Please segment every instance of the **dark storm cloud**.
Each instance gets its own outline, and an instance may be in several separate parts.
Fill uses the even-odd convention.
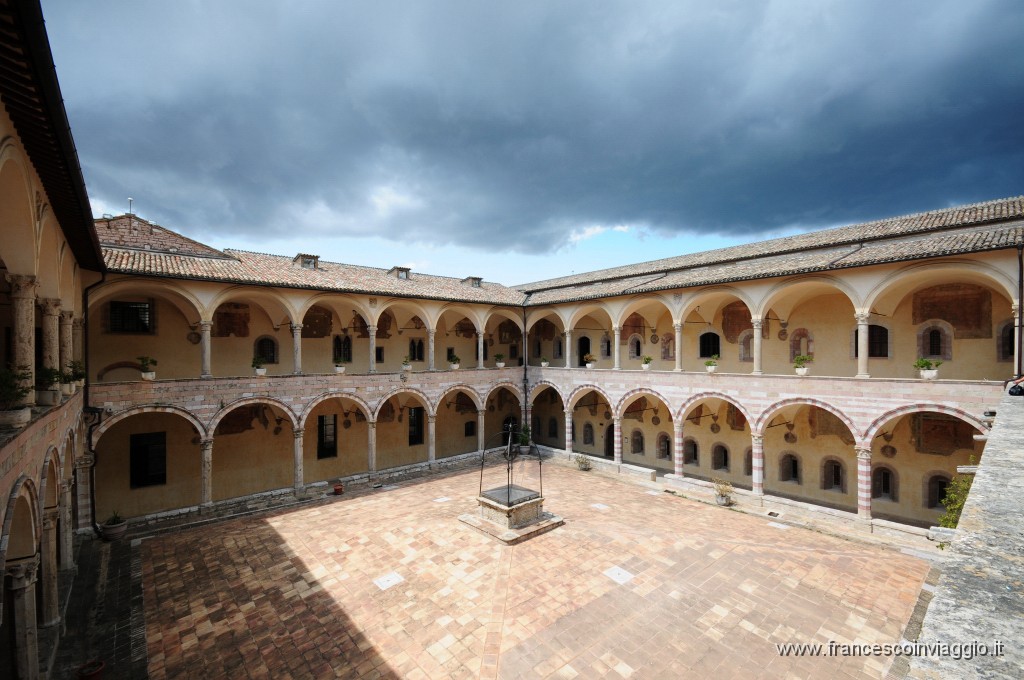
[[[655,232],[763,232],[796,226],[821,226],[1021,193],[1024,181],[1024,63],[1019,46],[1024,10],[1017,2],[532,2],[518,3],[442,2],[306,3],[234,2],[128,3],[43,0],[61,83],[91,194],[108,205],[121,205],[130,194],[145,205],[144,216],[194,234],[293,230],[527,250],[545,250],[565,243],[573,230],[592,225],[640,224]]]

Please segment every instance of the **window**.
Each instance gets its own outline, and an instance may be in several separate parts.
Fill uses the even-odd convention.
[[[699,466],[699,451],[697,442],[692,439],[686,439],[684,442],[684,464]]]
[[[511,360],[518,359],[519,353],[518,344],[510,344],[508,347],[508,358]]]
[[[813,338],[809,330],[805,328],[797,328],[790,335],[789,361],[792,363],[797,355],[811,356],[813,361],[814,349],[814,345]]]
[[[779,480],[783,482],[792,482],[796,484],[800,484],[800,461],[794,454],[786,454],[781,459],[779,465]]]
[[[583,431],[583,445],[592,445],[594,442],[594,430],[592,424],[588,422],[589,423],[585,423]]]
[[[534,357],[542,357],[542,345],[539,339],[535,340],[535,344]]]
[[[578,340],[577,347],[577,356],[578,364],[581,368],[586,365],[585,356],[591,353],[591,342],[589,337],[585,336],[581,336]]]
[[[262,359],[263,363],[270,364],[278,364],[278,347],[277,342],[273,337],[267,336],[262,336],[256,340],[254,347],[254,356]]]
[[[889,330],[883,326],[873,324],[869,326],[868,353],[869,358],[888,358],[889,354]],[[858,341],[859,330],[854,330],[854,357],[859,357],[859,339]]]
[[[332,360],[336,363],[352,362],[351,351],[351,339],[347,336],[334,336],[332,343]]]
[[[557,418],[551,417],[548,422],[548,438],[558,438],[558,422]]]
[[[660,433],[657,440],[657,458],[660,459],[671,460],[671,440],[668,434],[664,433]]]
[[[894,501],[898,501],[896,478],[893,472],[889,468],[883,467],[876,467],[872,474],[872,497]]]
[[[166,432],[161,432],[134,434],[130,435],[130,488],[136,488],[166,484]]]
[[[631,453],[635,455],[645,455],[644,447],[645,445],[643,433],[639,430],[633,430],[631,437]]]
[[[745,453],[744,462],[744,470],[743,474],[748,477],[752,477],[752,449],[748,448]]]
[[[384,363],[384,348],[379,346],[375,348],[375,363]]]
[[[753,362],[753,332],[750,328],[746,330],[742,331],[738,337],[739,353],[739,360],[742,362]]]
[[[408,407],[408,446],[420,445],[424,443],[424,417],[425,411],[423,407]]]
[[[845,492],[845,478],[843,465],[840,461],[830,459],[823,462],[822,475],[822,489]]]
[[[953,327],[947,322],[940,319],[931,319],[920,326],[917,332],[918,356],[947,361],[952,360],[952,342],[954,331]]]
[[[600,342],[600,354],[601,358],[611,358],[611,352],[612,342],[610,337],[605,333]]]
[[[322,415],[317,417],[317,458],[320,459],[337,457],[337,450],[336,429],[337,417],[335,413],[331,415]]]
[[[474,343],[474,358],[479,361],[480,355],[480,347],[479,343]],[[488,358],[488,344],[486,340],[483,343],[483,359],[486,361]]]
[[[117,333],[152,334],[155,330],[154,325],[153,302],[132,302],[110,301],[109,306],[109,332]]]
[[[712,468],[715,470],[729,471],[729,451],[724,445],[717,445],[713,447],[712,458]]]
[[[927,333],[928,353],[930,355],[941,355],[942,353],[943,339],[941,331],[937,329],[932,329]]]
[[[476,422],[471,420],[466,422],[464,426],[464,437],[472,437],[476,436]]]
[[[945,498],[950,479],[943,475],[934,475],[928,479],[927,488],[927,508],[944,509],[943,502]]]
[[[699,340],[699,358],[709,358],[713,356],[721,354],[720,345],[720,337],[717,333],[711,332],[707,332],[700,335]]]
[[[424,361],[424,344],[422,339],[410,339],[409,344],[409,352],[408,354],[410,361],[415,361],[420,362]]]
[[[662,339],[661,348],[661,360],[675,360],[675,336],[666,334]]]
[[[999,331],[998,336],[997,361],[1013,361],[1015,350],[1016,345],[1015,340],[1015,328],[1012,320],[1003,323]]]
[[[553,349],[553,354],[554,358],[563,358],[563,346],[562,341],[560,338],[555,341]]]
[[[642,338],[638,335],[632,335],[628,340],[627,347],[628,345],[628,359],[639,359],[642,355]]]

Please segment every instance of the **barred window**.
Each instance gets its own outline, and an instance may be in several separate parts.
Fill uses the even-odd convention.
[[[153,314],[153,302],[133,302],[111,301],[109,305],[109,331],[115,333],[126,333],[149,334],[154,333]]]

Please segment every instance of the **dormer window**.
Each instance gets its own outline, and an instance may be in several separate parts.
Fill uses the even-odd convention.
[[[313,270],[318,269],[318,264],[319,256],[308,254],[299,253],[292,261],[305,269],[309,269]]]
[[[406,280],[410,278],[410,268],[404,267],[399,267],[395,266],[387,273],[394,276],[399,279],[406,279]]]
[[[475,288],[480,288],[482,283],[482,277],[471,277],[473,276],[464,278],[461,282]]]

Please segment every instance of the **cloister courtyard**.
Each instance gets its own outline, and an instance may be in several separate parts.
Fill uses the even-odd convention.
[[[475,512],[480,474],[474,469],[418,477],[379,488],[363,487],[291,508],[152,535],[140,526],[129,544],[91,544],[97,550],[131,550],[145,608],[131,617],[136,659],[152,677],[297,678],[530,678],[797,677],[878,678],[888,672],[892,657],[800,657],[779,655],[776,643],[891,643],[901,639],[932,565],[913,551],[810,531],[753,511],[740,512],[663,491],[656,484],[631,482],[552,463],[544,464],[545,509],[566,519],[563,527],[510,547],[458,521],[459,514]],[[130,678],[129,666],[111,663],[110,672]]]

